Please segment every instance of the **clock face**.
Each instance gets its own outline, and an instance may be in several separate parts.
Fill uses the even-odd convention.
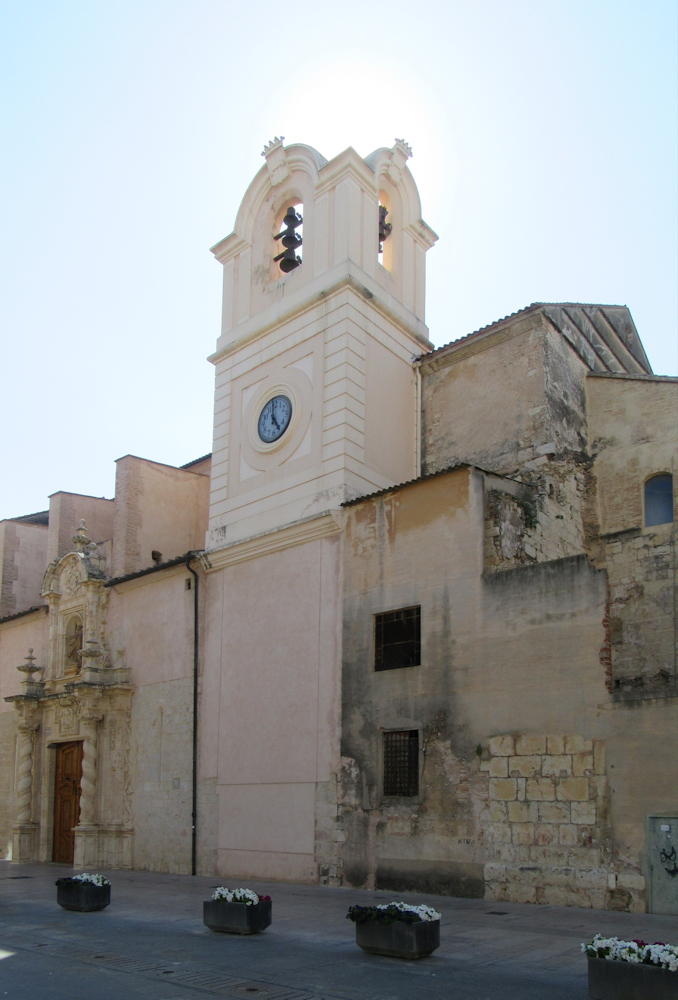
[[[292,414],[292,403],[286,395],[277,395],[266,403],[261,412],[258,422],[258,431],[260,439],[265,443],[269,444],[279,439],[289,426]]]

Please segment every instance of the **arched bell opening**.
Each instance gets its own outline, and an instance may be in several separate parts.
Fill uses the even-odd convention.
[[[302,265],[303,261],[303,202],[291,195],[284,201],[282,206],[276,214],[273,239],[274,243],[274,255],[273,259],[274,275],[276,279],[284,278]]]
[[[387,193],[383,189],[379,193],[379,223],[378,246],[378,261],[387,271],[392,272],[393,268],[393,241],[391,237],[393,222],[388,218],[392,215],[391,201]]]

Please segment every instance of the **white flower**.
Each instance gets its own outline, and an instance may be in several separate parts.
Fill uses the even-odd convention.
[[[582,950],[590,957],[602,957],[608,960],[624,961],[633,964],[648,963],[678,972],[678,947],[664,944],[639,945],[637,942],[620,940],[616,937],[606,938],[598,934],[587,944],[582,944]]]
[[[212,900],[224,900],[230,902],[240,902],[252,905],[259,902],[259,897],[257,893],[250,889],[242,888],[232,890],[222,886],[220,886],[213,892]]]
[[[440,919],[441,914],[433,908],[423,904],[417,905],[408,904],[403,902],[394,902],[387,904],[377,904],[377,909],[387,909],[394,906],[402,912],[409,912],[417,914],[422,921],[434,921]]]
[[[99,887],[103,887],[111,883],[103,876],[99,874],[90,874],[85,872],[72,877],[72,880],[95,885]]]

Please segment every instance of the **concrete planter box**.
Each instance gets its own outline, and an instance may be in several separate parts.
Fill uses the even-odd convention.
[[[678,973],[656,966],[595,958],[588,958],[588,975],[589,995],[592,1000],[678,1000]]]
[[[110,904],[111,885],[99,886],[90,883],[76,882],[63,886],[57,886],[57,904],[66,909],[87,912],[101,910]]]
[[[260,932],[270,925],[272,918],[272,904],[270,900],[252,904],[222,900],[208,900],[203,903],[203,919],[205,924],[210,930],[219,932],[246,935]]]
[[[398,920],[388,924],[377,921],[356,922],[356,944],[368,953],[407,959],[417,959],[429,955],[440,946],[440,920],[415,922],[410,924]]]

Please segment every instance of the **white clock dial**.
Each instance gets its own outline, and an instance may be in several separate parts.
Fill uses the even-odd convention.
[[[289,426],[292,414],[292,403],[286,395],[277,395],[266,403],[261,412],[258,422],[258,431],[260,439],[265,443],[269,444],[279,439]]]

